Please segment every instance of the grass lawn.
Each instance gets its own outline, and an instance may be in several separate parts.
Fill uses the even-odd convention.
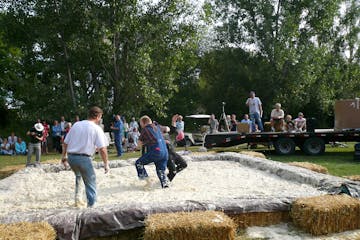
[[[274,150],[270,150],[266,147],[260,147],[255,150],[265,154],[267,158],[275,161],[286,162],[291,162],[295,161],[304,162],[309,162],[321,165],[327,168],[332,175],[340,176],[351,175],[360,175],[360,162],[353,161],[354,147],[354,143],[349,143],[347,148],[326,146],[326,151],[323,155],[317,156],[310,156],[306,155],[299,150],[296,151],[294,155],[286,156],[276,155]],[[26,160],[26,156],[0,156],[0,179],[10,174],[20,168],[24,167]],[[47,155],[41,155],[41,162],[52,163],[59,163],[62,155],[55,153],[50,153]],[[239,145],[239,146],[227,148],[215,148],[209,151],[223,152],[225,151],[240,152],[247,149],[246,145]],[[124,154],[121,159],[135,158],[140,156],[140,152],[132,152]],[[109,159],[112,160],[119,159],[116,155],[116,150],[113,148],[109,148]],[[191,147],[190,150],[194,152],[200,147]],[[101,157],[97,155],[95,159],[97,161],[101,161]],[[33,156],[31,161],[35,161],[35,156]],[[182,150],[185,148],[182,147],[177,150]]]

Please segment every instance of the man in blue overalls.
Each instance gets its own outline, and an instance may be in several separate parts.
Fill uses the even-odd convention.
[[[142,149],[141,148],[142,145],[146,146],[146,153],[141,156],[136,162],[135,164],[139,179],[147,179],[148,175],[144,166],[148,164],[153,162],[156,167],[156,171],[161,184],[162,188],[168,188],[168,179],[165,173],[167,166],[168,156],[168,152],[165,141],[162,135],[162,132],[159,125],[157,123],[153,123],[151,119],[147,116],[143,116],[140,120],[140,124],[142,129],[138,144],[138,148]]]
[[[116,148],[118,157],[122,156],[122,137],[123,123],[121,119],[120,115],[116,115],[115,118],[114,125],[110,128],[113,130],[115,143]]]

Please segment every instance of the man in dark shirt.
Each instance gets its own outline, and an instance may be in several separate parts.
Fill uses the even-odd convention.
[[[144,180],[148,178],[148,175],[144,166],[148,164],[153,162],[156,167],[156,171],[161,184],[161,187],[164,188],[168,187],[168,179],[165,172],[167,166],[168,156],[168,152],[165,141],[162,135],[162,132],[159,125],[157,123],[153,123],[151,119],[147,116],[143,116],[140,120],[140,124],[142,128],[141,134],[138,143],[138,148],[141,149],[142,145],[146,146],[147,150],[135,163],[135,164],[139,179]]]
[[[40,123],[36,123],[27,133],[28,136],[30,136],[30,142],[28,148],[29,148],[28,151],[26,167],[31,165],[31,157],[34,151],[35,151],[36,159],[35,166],[36,166],[40,165],[41,149],[41,143],[43,139],[43,132],[44,128],[42,124]]]

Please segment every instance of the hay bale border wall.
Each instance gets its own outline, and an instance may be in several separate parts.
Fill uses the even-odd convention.
[[[224,199],[214,202],[205,201],[201,202],[192,201],[178,202],[168,202],[157,206],[146,204],[134,204],[125,206],[121,204],[108,206],[92,209],[76,210],[62,209],[27,212],[21,212],[8,216],[0,218],[0,223],[8,223],[26,221],[34,222],[39,221],[47,221],[56,229],[59,239],[82,239],[92,237],[110,236],[118,233],[123,230],[127,230],[144,226],[144,220],[147,215],[154,213],[186,211],[203,211],[210,210],[223,211],[229,215],[234,215],[246,213],[267,212],[284,212],[289,211],[290,205],[294,200],[290,198],[274,198],[244,199]],[[342,183],[345,183],[353,188],[353,192],[360,194],[360,184],[346,179],[317,173],[312,171],[265,159],[257,158],[237,153],[222,153],[218,154],[183,156],[187,161],[234,161],[251,168],[261,170],[278,176],[286,180],[307,184],[321,189],[330,193],[337,190]],[[110,167],[114,167],[132,166],[136,159],[130,159],[128,160],[119,160],[110,162]],[[65,169],[60,164],[42,165],[44,172],[55,172],[62,171]],[[94,163],[95,168],[103,168],[103,163]]]

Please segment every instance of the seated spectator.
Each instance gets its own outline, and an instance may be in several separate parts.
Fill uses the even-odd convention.
[[[284,126],[284,130],[288,132],[294,132],[295,130],[295,126],[291,115],[286,115],[285,120]]]
[[[15,153],[18,155],[26,155],[27,153],[27,149],[25,141],[24,142],[20,136],[19,138],[18,136],[17,141],[15,144]]]
[[[250,119],[248,114],[244,114],[244,116],[242,120],[241,119],[241,123],[247,123],[249,126],[249,132],[252,132],[253,129],[257,129],[253,126],[253,123]]]
[[[299,132],[306,132],[306,118],[304,118],[304,114],[301,112],[299,112],[298,116],[299,117],[294,120],[295,130]]]
[[[275,105],[275,109],[272,110],[271,115],[271,120],[270,118],[271,125],[271,129],[273,132],[278,131],[283,131],[284,123],[284,112],[281,108],[281,104],[280,103],[276,103]]]
[[[236,116],[237,115],[233,114],[231,116],[230,126],[230,130],[233,131],[237,131],[237,126],[238,120],[237,122]]]
[[[14,132],[11,132],[11,134],[8,138],[8,142],[10,145],[10,147],[13,151],[15,148],[15,144],[17,141],[17,137]]]
[[[11,155],[13,154],[13,150],[10,148],[10,144],[8,143],[8,139],[4,138],[3,142],[0,146],[0,155]]]

